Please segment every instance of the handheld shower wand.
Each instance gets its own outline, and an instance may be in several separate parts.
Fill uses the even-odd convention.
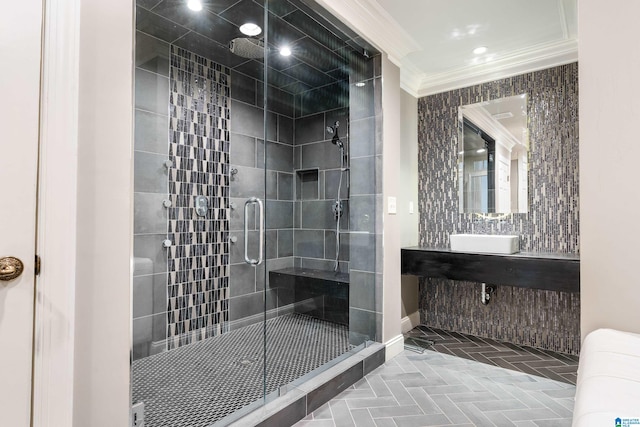
[[[336,221],[336,257],[334,267],[334,271],[338,271],[339,266],[340,244],[340,219],[343,213],[343,207],[340,198],[342,185],[343,173],[347,170],[346,168],[345,149],[344,144],[340,139],[338,133],[339,121],[335,121],[334,126],[327,126],[326,131],[333,135],[331,142],[340,149],[340,176],[336,199],[333,206],[333,210]]]

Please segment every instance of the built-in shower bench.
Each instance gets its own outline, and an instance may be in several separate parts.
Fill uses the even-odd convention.
[[[283,302],[291,305],[296,313],[303,313],[324,320],[347,325],[349,324],[349,275],[345,273],[297,267],[269,271],[269,287],[278,289],[278,297],[281,306]]]

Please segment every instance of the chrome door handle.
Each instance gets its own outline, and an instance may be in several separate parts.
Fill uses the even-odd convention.
[[[263,261],[264,230],[264,208],[262,200],[256,197],[252,197],[246,201],[244,207],[244,254],[245,262],[254,266],[260,265]],[[250,258],[248,254],[248,207],[252,204],[257,204],[259,211],[259,253],[257,259]]]
[[[20,276],[24,270],[24,266],[22,262],[18,258],[12,257],[4,257],[0,259],[0,281],[9,281],[14,279]]]

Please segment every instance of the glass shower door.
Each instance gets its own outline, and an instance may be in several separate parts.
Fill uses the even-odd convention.
[[[374,210],[380,191],[373,167],[378,164],[373,100],[374,62],[360,47],[357,36],[341,26],[333,25],[315,2],[306,0],[222,0],[210,2],[162,0],[136,2],[134,250],[132,403],[135,414],[144,414],[146,427],[225,425],[297,382],[376,336],[376,321],[380,316],[375,297],[375,246],[380,237]]]

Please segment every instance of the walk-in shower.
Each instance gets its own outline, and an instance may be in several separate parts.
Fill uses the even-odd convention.
[[[202,11],[189,10],[186,0],[137,1],[136,12],[134,240],[132,405],[137,413],[145,413],[145,427],[225,425],[277,394],[286,393],[291,383],[316,374],[338,359],[360,350],[366,341],[379,340],[376,251],[375,205],[380,189],[375,176],[378,109],[380,57],[363,40],[311,0],[219,0],[202,3]]]

